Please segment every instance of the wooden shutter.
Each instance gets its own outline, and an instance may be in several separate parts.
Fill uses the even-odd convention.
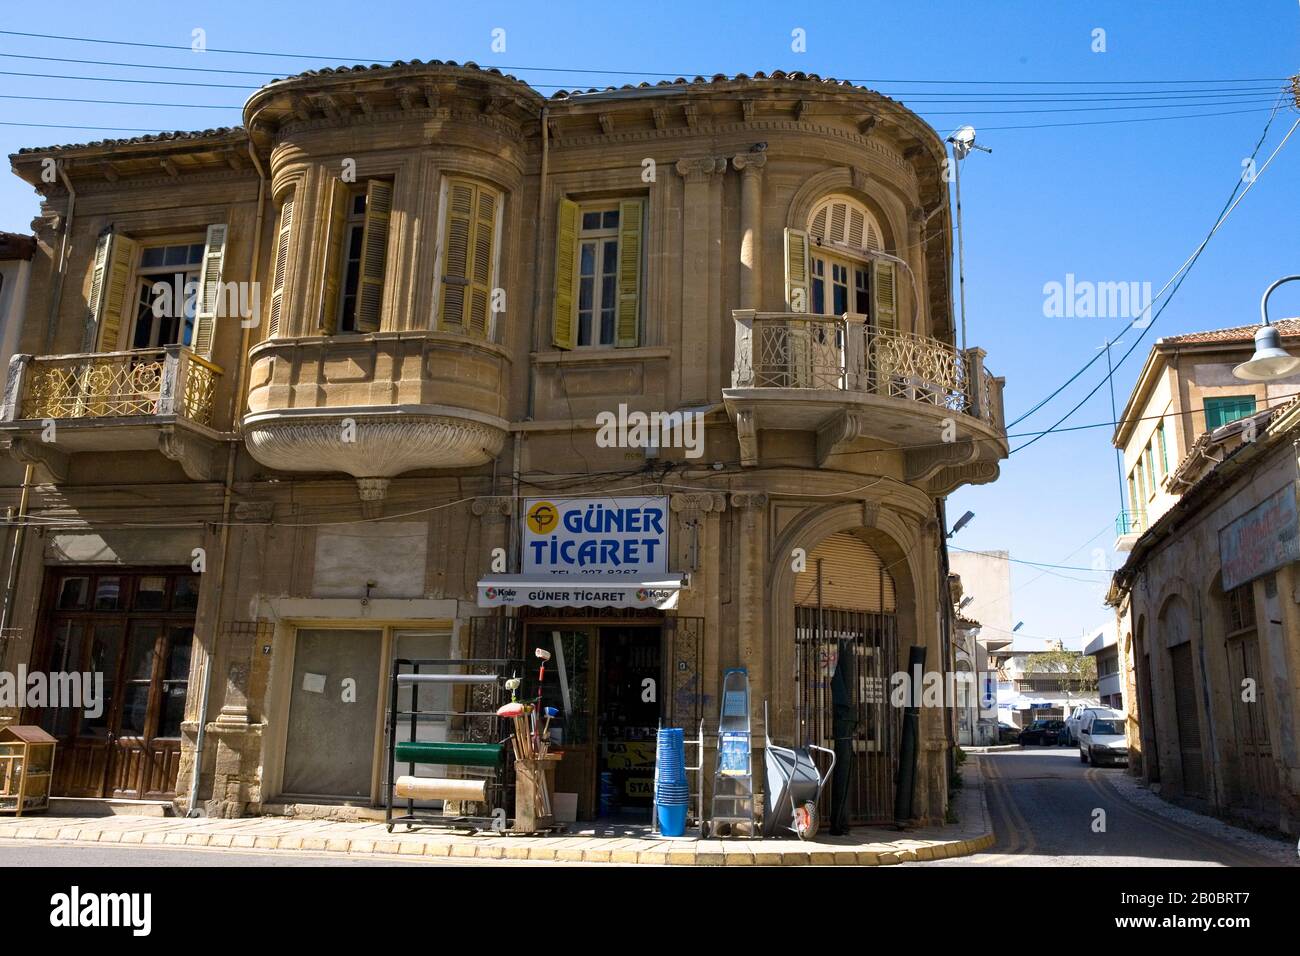
[[[108,352],[118,350],[122,319],[136,242],[120,234],[109,234],[102,263],[97,246],[91,293],[93,332],[93,351]]]
[[[481,338],[487,339],[489,327],[488,319],[492,290],[495,233],[498,198],[494,191],[481,186],[475,187],[473,231],[471,249],[470,282],[466,331]]]
[[[93,350],[98,340],[98,325],[107,272],[109,255],[113,239],[112,231],[107,229],[98,236],[93,261],[86,319],[81,351],[86,352]]]
[[[638,346],[644,209],[644,202],[640,200],[630,200],[619,203],[619,256],[617,282],[618,300],[616,316],[616,347],[633,347]]]
[[[474,185],[461,181],[450,181],[447,188],[444,235],[443,270],[441,282],[440,324],[442,328],[460,331],[465,327],[465,307],[468,296],[470,264],[475,205]]]
[[[205,356],[211,356],[215,335],[215,324],[225,300],[223,293],[223,274],[224,260],[228,237],[228,227],[225,223],[208,225],[204,253],[201,267],[195,325],[192,343],[194,351]]]
[[[573,349],[575,342],[575,318],[574,311],[578,218],[578,207],[575,202],[562,198],[559,205],[557,220],[557,229],[552,339],[554,346],[563,349]]]
[[[270,302],[267,338],[277,337],[281,332],[283,300],[288,264],[289,242],[292,229],[294,198],[291,194],[285,200],[281,208],[280,222],[277,238]]]
[[[360,275],[356,311],[355,327],[358,332],[373,332],[378,330],[383,299],[384,276],[392,203],[392,183],[380,180],[369,180],[367,187],[366,213],[362,245]]]
[[[894,332],[898,331],[898,320],[896,296],[895,263],[883,260],[874,260],[872,270],[873,322],[877,330]]]
[[[791,312],[806,313],[810,311],[809,288],[809,253],[807,232],[787,227],[785,231],[785,247],[786,279],[785,288],[787,309]]]
[[[351,188],[341,180],[336,178],[331,180],[328,201],[328,217],[325,242],[320,310],[317,322],[317,329],[326,334],[334,334],[338,328],[339,297],[342,275],[342,262],[346,254],[347,232],[346,227],[349,203],[352,197]]]

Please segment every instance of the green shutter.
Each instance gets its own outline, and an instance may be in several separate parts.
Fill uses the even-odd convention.
[[[644,203],[640,200],[619,202],[619,253],[617,282],[618,298],[616,321],[616,347],[633,347],[638,345],[644,209]]]
[[[1253,396],[1228,396],[1204,399],[1204,408],[1207,430],[1212,430],[1255,413],[1255,400]]]
[[[1162,420],[1157,426],[1157,433],[1161,459],[1162,469],[1162,473],[1167,475],[1169,472],[1169,463],[1164,422]]]
[[[557,220],[557,236],[555,252],[555,283],[552,336],[553,345],[561,349],[573,349],[575,342],[574,310],[578,219],[578,205],[563,197],[559,205]]]
[[[785,291],[787,310],[794,313],[806,313],[812,310],[809,298],[809,254],[807,233],[802,230],[785,228],[785,252],[786,274]]]
[[[224,260],[228,237],[228,226],[223,223],[210,225],[207,229],[204,255],[202,260],[193,339],[193,348],[196,353],[209,358],[212,354],[215,335],[215,324],[222,310],[225,300],[222,287]]]

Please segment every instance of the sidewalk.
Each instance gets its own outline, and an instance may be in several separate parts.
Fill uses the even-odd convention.
[[[717,866],[726,865],[887,865],[969,855],[989,847],[994,839],[986,808],[977,758],[968,761],[963,776],[966,784],[954,798],[958,824],[903,832],[880,828],[855,828],[849,837],[818,836],[816,840],[700,840],[689,837],[670,839],[630,830],[610,836],[578,833],[544,837],[517,837],[484,832],[473,836],[428,828],[407,831],[400,825],[389,835],[382,823],[303,820],[281,817],[226,819],[192,819],[131,816],[79,817],[30,816],[0,819],[0,841],[37,839],[79,844],[126,844],[285,851],[306,851],[360,855],[386,855],[622,864]]]

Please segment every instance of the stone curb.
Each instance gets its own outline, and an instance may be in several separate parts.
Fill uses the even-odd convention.
[[[143,829],[130,829],[123,816],[112,817],[112,826],[100,826],[97,819],[68,822],[22,819],[0,822],[0,843],[11,840],[48,840],[83,844],[128,844],[238,850],[242,849],[313,852],[360,856],[445,857],[567,863],[728,867],[733,866],[884,866],[965,856],[989,849],[995,842],[982,785],[967,788],[964,812],[971,814],[962,830],[969,835],[953,839],[926,839],[918,834],[902,835],[896,841],[868,843],[856,847],[767,841],[703,841],[709,845],[644,841],[651,845],[641,850],[634,845],[641,840],[573,837],[536,842],[529,838],[469,838],[456,842],[409,838],[383,833],[377,837],[245,832],[185,831],[186,823],[169,819],[165,826],[142,821]],[[587,847],[581,844],[604,839],[607,845]],[[977,764],[971,777],[980,780]]]

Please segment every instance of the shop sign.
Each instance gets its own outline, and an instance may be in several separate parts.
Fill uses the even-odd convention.
[[[1222,529],[1218,532],[1223,591],[1227,591],[1287,564],[1300,560],[1300,525],[1297,520],[1297,509],[1294,485],[1288,485]]]
[[[667,497],[599,497],[566,499],[552,498],[525,499],[525,525],[523,535],[523,573],[565,577],[597,576],[607,580],[612,576],[644,577],[667,572],[669,507]]]

